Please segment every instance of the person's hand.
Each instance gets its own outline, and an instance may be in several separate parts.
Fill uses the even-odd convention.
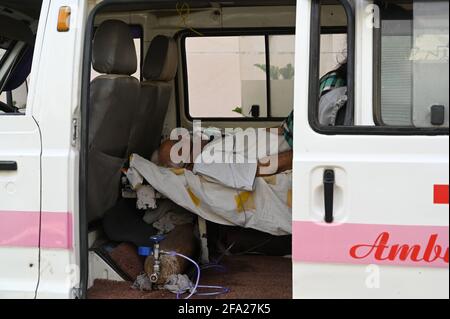
[[[274,155],[261,159],[258,163],[257,172],[256,176],[259,177],[274,175],[285,171],[292,170],[293,164],[293,152],[292,150],[275,155]]]

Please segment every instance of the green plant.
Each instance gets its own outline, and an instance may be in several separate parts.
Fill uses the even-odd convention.
[[[273,80],[279,80],[281,77],[285,80],[290,80],[294,78],[295,71],[293,66],[291,65],[293,64],[289,64],[285,67],[281,68],[277,66],[271,66],[270,69],[270,79]],[[267,65],[265,64],[255,64],[254,66],[260,69],[265,73],[267,73]]]
[[[275,66],[271,66],[270,71],[270,78],[273,80],[278,80],[280,77],[280,71],[279,67]],[[267,68],[266,64],[255,64],[256,67],[260,69],[265,73],[267,72]]]
[[[243,114],[243,110],[242,107],[236,107],[236,108],[232,110],[232,111],[236,113]]]
[[[292,64],[289,64],[285,67],[280,69],[280,72],[284,80],[290,80],[294,78],[295,74],[295,70]]]

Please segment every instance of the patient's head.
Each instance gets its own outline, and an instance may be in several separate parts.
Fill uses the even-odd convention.
[[[158,155],[158,165],[171,168],[176,168],[191,167],[186,164],[192,164],[199,154],[198,151],[194,153],[193,144],[188,140],[169,140],[171,139],[163,141],[157,153]],[[201,141],[200,152],[210,141]],[[187,154],[183,154],[184,151]],[[174,155],[174,158],[171,156]]]
[[[158,152],[158,163],[160,166],[177,168],[181,166],[181,162],[180,164],[173,163],[171,159],[171,151],[172,147],[176,145],[178,141],[169,140],[165,140],[161,145]]]

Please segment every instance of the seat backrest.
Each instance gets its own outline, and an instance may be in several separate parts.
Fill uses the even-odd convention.
[[[91,82],[89,129],[89,141],[90,147],[109,155],[122,158],[126,156],[126,151],[131,130],[131,126],[138,106],[139,88],[139,81],[130,75],[136,72],[137,66],[137,57],[134,43],[130,28],[126,23],[116,20],[109,20],[104,22],[97,28],[93,42],[93,69],[102,74]]]
[[[102,75],[98,76],[91,82],[90,95],[89,122],[88,204],[88,220],[92,221],[101,218],[105,212],[117,202],[120,188],[121,169],[127,158],[127,150],[132,124],[137,110],[140,90],[140,81],[130,75],[137,70],[137,59],[135,47],[130,28],[126,23],[115,20],[104,21],[98,28],[93,41],[93,68]]]
[[[173,90],[173,81],[176,75],[178,66],[178,51],[176,41],[170,37],[159,35],[154,38],[151,43],[144,62],[143,71],[143,76],[145,80],[141,84],[141,90],[139,102],[139,109],[133,125],[128,152],[129,154],[136,153],[144,157],[149,159],[154,151],[159,147],[165,119]]]

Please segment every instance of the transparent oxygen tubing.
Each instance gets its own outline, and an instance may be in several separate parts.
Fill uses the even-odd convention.
[[[185,298],[183,299],[190,299],[193,295],[208,296],[215,296],[227,293],[231,290],[227,288],[219,286],[200,286],[199,283],[201,275],[201,269],[197,262],[190,258],[177,252],[172,251],[170,252],[165,253],[170,256],[177,256],[185,259],[194,264],[197,270],[197,276],[196,281],[194,287],[191,289],[191,293]],[[218,290],[218,291],[207,293],[197,293],[198,288],[210,289],[214,289]],[[177,299],[179,299],[182,294],[181,292],[177,294]]]

